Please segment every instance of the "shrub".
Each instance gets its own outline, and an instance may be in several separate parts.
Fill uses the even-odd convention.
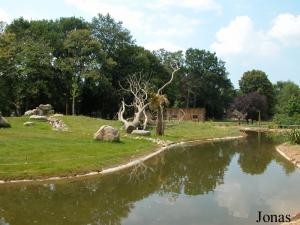
[[[288,116],[287,114],[276,114],[273,119],[273,121],[279,125],[300,125],[300,114],[298,113],[296,113],[292,116]]]
[[[300,129],[292,129],[291,131],[287,132],[287,140],[293,144],[300,144]]]

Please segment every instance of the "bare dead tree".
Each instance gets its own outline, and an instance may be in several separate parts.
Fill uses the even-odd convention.
[[[124,125],[125,129],[127,133],[130,133],[140,125],[142,114],[145,117],[143,126],[145,130],[146,129],[148,118],[145,112],[145,110],[150,103],[146,101],[148,101],[149,84],[149,80],[146,80],[144,76],[143,77],[141,73],[133,75],[128,77],[127,80],[128,87],[126,88],[125,88],[120,84],[121,89],[126,92],[132,94],[134,98],[132,104],[129,105],[125,104],[124,100],[122,101],[121,106],[118,113],[118,120],[122,122]],[[124,114],[126,110],[126,106],[129,107],[133,107],[134,109],[134,115],[133,120],[126,119],[124,118]]]
[[[138,183],[143,181],[147,179],[148,176],[150,176],[150,174],[154,172],[153,168],[150,168],[152,167],[146,165],[144,162],[141,162],[139,163],[133,167],[129,174],[129,178],[128,182],[133,183]]]
[[[157,113],[156,130],[156,134],[162,136],[160,135],[164,135],[164,127],[163,118],[164,104],[165,106],[168,102],[168,101],[165,95],[162,94],[162,91],[170,84],[171,84],[174,79],[174,77],[175,73],[179,71],[180,69],[179,65],[177,63],[173,63],[175,64],[171,65],[173,71],[172,71],[170,80],[164,84],[161,88],[159,88],[157,92],[152,98],[152,103],[151,101],[152,108],[156,109]]]

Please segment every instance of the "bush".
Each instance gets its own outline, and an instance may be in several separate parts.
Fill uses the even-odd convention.
[[[287,132],[287,140],[293,144],[300,144],[300,129],[292,129],[291,131]]]
[[[296,113],[292,116],[288,116],[287,114],[276,114],[273,119],[273,121],[279,125],[300,125],[300,114],[298,113]]]

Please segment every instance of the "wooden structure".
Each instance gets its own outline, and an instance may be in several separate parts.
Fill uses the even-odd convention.
[[[164,118],[165,118],[168,120],[182,120],[199,121],[204,121],[205,119],[205,112],[206,114],[205,108],[168,108],[165,110],[165,114]]]

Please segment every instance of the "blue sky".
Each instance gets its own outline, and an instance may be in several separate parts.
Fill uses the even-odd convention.
[[[27,19],[55,19],[61,17],[73,16],[82,17],[89,20],[98,13],[104,14],[109,13],[115,18],[124,22],[124,26],[130,30],[137,43],[150,50],[154,50],[162,47],[172,51],[180,49],[184,50],[190,47],[204,49],[216,52],[219,58],[225,61],[231,79],[236,87],[243,72],[252,69],[260,69],[266,72],[273,83],[279,80],[291,80],[300,85],[300,27],[300,0],[184,0],[84,0],[29,0],[25,1],[15,0],[0,0],[0,19],[8,22],[21,16]]]

